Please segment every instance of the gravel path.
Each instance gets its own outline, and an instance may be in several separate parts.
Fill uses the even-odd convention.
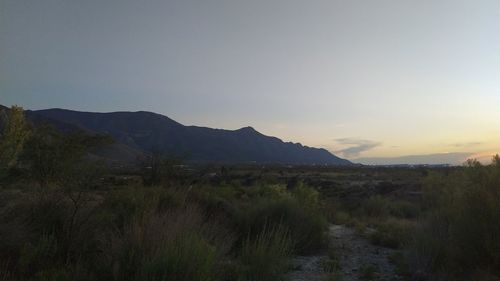
[[[326,280],[327,274],[323,271],[322,262],[328,258],[325,254],[320,256],[301,256],[295,257],[292,263],[295,269],[289,273],[286,280],[295,281],[321,281]]]
[[[353,229],[340,225],[331,225],[329,229],[329,234],[332,245],[339,260],[340,266],[340,280],[345,281],[372,280],[382,281],[395,281],[402,279],[394,273],[394,266],[389,262],[388,258],[394,250],[373,245],[364,238],[357,235]],[[329,259],[326,255],[319,255],[315,256],[301,256],[297,257],[293,260],[294,270],[288,274],[288,280],[293,281],[329,281],[328,274],[323,271],[323,262]],[[364,274],[364,278],[360,277]]]
[[[364,238],[357,235],[353,229],[339,225],[332,225],[330,228],[330,234],[333,245],[340,260],[340,264],[342,275],[342,281],[373,280],[393,281],[402,279],[394,273],[395,268],[393,264],[389,262],[388,257],[395,251],[391,249],[374,245]],[[374,278],[369,278],[363,279],[359,277],[365,271],[372,271]]]

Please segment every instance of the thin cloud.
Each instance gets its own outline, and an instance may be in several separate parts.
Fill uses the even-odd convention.
[[[456,143],[452,144],[452,146],[457,147],[470,147],[477,146],[482,144],[482,142],[464,142],[462,143]]]
[[[421,165],[425,164],[434,165],[448,164],[455,165],[460,165],[464,163],[467,159],[477,157],[470,157],[474,154],[467,152],[455,152],[453,153],[440,153],[436,154],[416,155],[412,155],[393,157],[381,157],[363,158],[359,158],[352,160],[358,163],[372,165],[400,165],[404,164],[415,165]]]
[[[345,157],[356,157],[360,155],[360,153],[370,150],[381,145],[381,143],[376,141],[363,139],[351,138],[339,138],[334,141],[338,144],[346,147],[342,149],[335,151],[336,153],[340,154]]]

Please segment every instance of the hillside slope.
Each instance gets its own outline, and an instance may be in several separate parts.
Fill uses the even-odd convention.
[[[134,112],[121,112],[103,113],[81,112],[62,109],[46,109],[48,110],[27,111],[28,118],[37,122],[45,121],[64,131],[72,130],[77,128],[91,132],[110,134],[118,143],[136,150],[147,152],[157,150],[172,155],[179,156],[191,162],[255,163],[269,163],[319,165],[351,165],[349,161],[337,157],[326,150],[304,146],[298,143],[284,142],[277,138],[263,135],[251,127],[247,127],[236,130],[226,130],[192,126],[185,126],[163,115],[144,111]]]

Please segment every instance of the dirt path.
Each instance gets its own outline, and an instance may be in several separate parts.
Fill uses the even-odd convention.
[[[338,225],[332,225],[330,228],[330,234],[334,247],[339,258],[343,281],[370,280],[382,280],[387,281],[402,280],[395,273],[394,265],[390,263],[388,257],[392,254],[394,250],[387,248],[373,245],[366,239],[357,235],[353,229]],[[361,275],[371,275],[375,278],[361,278]],[[372,272],[372,274],[367,273]]]
[[[347,281],[370,280],[379,280],[390,281],[401,280],[394,272],[394,266],[389,262],[388,258],[393,251],[390,249],[373,245],[364,238],[357,235],[353,229],[339,225],[331,225],[329,229],[329,235],[338,260],[339,258],[341,281]],[[318,256],[297,257],[293,260],[294,270],[288,274],[288,279],[292,281],[312,281],[329,280],[329,275],[323,271],[323,262],[329,259],[327,255],[316,255]]]
[[[322,263],[328,258],[325,254],[320,256],[301,256],[295,257],[292,262],[294,270],[289,273],[286,280],[295,281],[320,281],[327,280],[327,274],[323,270]]]

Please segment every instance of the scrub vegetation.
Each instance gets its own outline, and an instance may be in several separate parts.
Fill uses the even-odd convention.
[[[225,182],[210,176],[202,177],[200,183],[192,183],[194,176],[184,174],[178,162],[155,155],[140,169],[119,170],[89,158],[86,151],[95,147],[108,144],[112,141],[105,136],[88,135],[82,132],[62,134],[47,126],[31,126],[24,121],[22,108],[14,107],[3,117],[0,150],[1,163],[0,220],[0,280],[183,280],[187,281],[206,280],[281,280],[289,269],[289,260],[292,255],[300,253],[314,253],[327,244],[325,234],[327,223],[319,208],[319,192],[303,184],[288,188],[284,185],[258,182],[248,186]]]
[[[90,157],[88,151],[113,142],[108,136],[79,132],[63,133],[43,124],[30,124],[25,121],[22,108],[14,107],[0,114],[0,281],[19,280],[86,280],[253,281],[286,280],[294,256],[323,255],[329,257],[319,264],[332,280],[340,280],[341,258],[329,245],[329,225],[338,224],[348,227],[375,245],[396,250],[391,258],[401,279],[416,280],[498,280],[500,272],[500,157],[495,157],[490,165],[484,165],[472,160],[461,167],[410,167],[376,168],[369,167],[259,166],[183,165],[181,161],[155,153],[135,167],[121,167]],[[374,280],[383,272],[369,264],[360,264],[357,279]]]

